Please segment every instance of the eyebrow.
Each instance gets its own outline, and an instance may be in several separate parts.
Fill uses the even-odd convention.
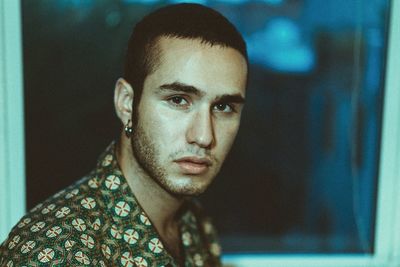
[[[215,102],[230,103],[235,103],[240,104],[245,103],[245,98],[239,94],[230,95],[226,94],[221,96],[216,97]]]
[[[173,82],[175,83],[168,84],[164,84],[159,87],[159,89],[163,90],[167,90],[171,91],[188,93],[189,94],[193,94],[197,96],[201,96],[205,95],[204,91],[201,90],[193,86],[187,85],[183,83],[177,82]]]
[[[170,84],[164,84],[159,87],[160,90],[166,90],[178,92],[182,92],[195,95],[198,96],[204,96],[205,92],[196,87],[179,82],[174,82]],[[237,104],[244,103],[245,99],[241,94],[237,93],[232,95],[228,94],[220,95],[222,96],[217,96],[214,100],[214,102],[235,103],[239,103]]]

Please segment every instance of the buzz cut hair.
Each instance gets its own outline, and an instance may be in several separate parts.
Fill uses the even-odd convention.
[[[220,13],[208,7],[199,4],[187,3],[171,5],[158,9],[142,18],[134,27],[129,40],[124,69],[124,74],[123,78],[131,85],[134,91],[134,109],[137,108],[141,97],[144,83],[147,76],[154,72],[159,63],[160,53],[157,43],[161,37],[198,40],[205,44],[208,44],[212,46],[217,45],[224,47],[230,47],[238,51],[245,59],[248,63],[246,44],[242,36],[231,22]]]

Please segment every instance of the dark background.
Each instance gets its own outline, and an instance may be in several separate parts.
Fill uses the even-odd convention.
[[[242,124],[235,144],[219,176],[202,199],[219,230],[225,252],[284,252],[329,253],[347,252],[368,253],[373,251],[373,230],[375,217],[376,181],[378,166],[384,64],[389,3],[385,0],[364,1],[270,0],[264,1],[202,1],[226,15],[240,30],[248,41],[251,64],[246,106],[242,118]],[[93,168],[98,156],[120,131],[121,125],[114,114],[113,101],[114,84],[121,75],[126,44],[132,27],[143,15],[169,2],[144,1],[78,0],[35,1],[23,0],[22,4],[23,24],[27,179],[27,205],[29,209],[81,177]]]

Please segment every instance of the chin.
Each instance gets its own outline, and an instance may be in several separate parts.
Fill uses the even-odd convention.
[[[205,192],[211,182],[212,181],[206,182],[195,182],[190,178],[188,179],[184,179],[184,181],[163,181],[167,183],[165,183],[161,182],[163,186],[164,189],[170,193],[176,196],[197,196]]]

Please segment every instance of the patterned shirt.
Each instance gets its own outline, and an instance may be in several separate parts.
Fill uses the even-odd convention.
[[[73,185],[60,192],[37,206],[21,219],[11,232],[8,238],[0,247],[0,266],[122,266],[126,267],[133,266],[141,267],[150,266],[179,266],[177,262],[165,248],[159,235],[146,214],[139,204],[132,192],[118,165],[115,155],[115,145],[113,142],[99,159],[97,166],[91,173]],[[184,266],[220,266],[220,247],[217,241],[214,228],[208,218],[204,216],[200,207],[193,199],[185,203],[180,222],[181,246],[185,261]]]

